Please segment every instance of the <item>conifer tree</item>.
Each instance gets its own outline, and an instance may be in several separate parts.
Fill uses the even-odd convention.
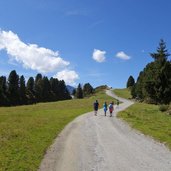
[[[162,40],[161,40],[157,49],[157,52],[149,54],[151,55],[151,56],[154,60],[154,62],[149,63],[144,69],[139,76],[135,88],[135,92],[136,96],[140,97],[149,103],[160,104],[168,104],[171,100],[171,62],[167,59],[169,55],[167,48],[166,50],[166,45],[164,41]]]
[[[83,98],[83,92],[80,82],[79,84],[76,91],[76,97],[80,99]]]
[[[20,104],[27,104],[26,92],[25,79],[23,75],[20,77],[19,84],[19,90],[20,100]]]
[[[32,77],[30,77],[27,82],[27,87],[26,88],[27,92],[27,96],[28,102],[29,104],[36,103],[36,101],[34,89],[34,78]]]
[[[52,100],[55,101],[59,100],[59,80],[56,78],[52,78],[51,76],[50,80],[50,84],[52,93]]]
[[[88,95],[93,94],[94,90],[92,86],[91,87],[90,83],[86,83],[83,87],[83,92],[84,96]]]
[[[41,102],[43,97],[42,98],[43,94],[42,95],[43,91],[43,85],[42,76],[39,72],[39,74],[37,74],[35,78],[34,89],[36,100],[37,102]]]
[[[18,101],[20,100],[19,95],[19,77],[16,72],[15,70],[14,70],[10,72],[8,79],[8,92],[10,103],[10,105],[17,105],[21,102]]]
[[[44,102],[51,101],[52,100],[51,95],[51,88],[50,83],[47,77],[44,76],[42,82],[43,80],[43,84],[41,85],[43,85],[42,90],[42,98]]]
[[[134,86],[135,82],[134,78],[132,77],[134,76],[130,76],[128,79],[127,84],[127,88]]]
[[[1,76],[0,79],[0,106],[5,106],[9,105],[9,101],[7,95],[7,86],[6,77],[5,76]]]

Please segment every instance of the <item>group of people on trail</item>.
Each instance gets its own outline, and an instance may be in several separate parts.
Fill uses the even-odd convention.
[[[108,106],[107,102],[104,102],[103,107],[105,117],[108,109],[109,109],[110,117],[112,117],[114,109],[114,102],[112,101]],[[96,100],[93,105],[94,107],[95,116],[97,116],[97,112],[99,107],[99,103],[98,100]],[[119,107],[119,100],[117,100],[116,105],[117,103],[117,107]]]

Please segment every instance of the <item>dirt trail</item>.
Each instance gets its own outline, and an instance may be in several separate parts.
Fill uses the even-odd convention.
[[[98,116],[94,116],[93,112],[87,113],[77,118],[65,128],[62,132],[57,138],[54,143],[47,152],[41,164],[39,171],[171,171],[171,153],[164,145],[157,142],[150,138],[145,136],[129,127],[126,123],[115,117],[117,112],[123,110],[134,103],[130,101],[120,98],[118,99],[124,102],[119,105],[119,109],[115,107],[114,117],[109,117],[109,114],[105,117],[102,109],[98,111]],[[116,97],[109,89],[106,93],[111,96]]]

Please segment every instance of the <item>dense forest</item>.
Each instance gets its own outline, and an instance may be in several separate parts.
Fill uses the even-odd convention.
[[[131,88],[131,93],[133,97],[146,102],[148,103],[159,104],[169,104],[171,101],[171,62],[168,58],[170,55],[166,47],[166,43],[161,39],[159,43],[159,45],[156,52],[152,53],[150,53],[150,56],[155,60],[152,62],[147,64],[145,68],[140,72],[137,80],[136,83],[134,81],[132,77],[129,77],[127,84],[128,85],[126,86]]]
[[[63,80],[59,80],[56,78],[50,78],[50,80],[45,76],[40,75],[42,74],[37,74],[35,78],[31,77],[28,79],[27,84],[23,75],[19,77],[15,70],[14,70],[10,72],[8,79],[4,76],[0,76],[0,106],[11,106],[22,105],[31,104],[39,102],[48,102],[62,100],[71,99],[71,97],[67,89],[64,81]]]

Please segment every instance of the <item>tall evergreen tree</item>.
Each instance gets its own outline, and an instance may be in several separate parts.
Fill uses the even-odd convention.
[[[55,101],[56,101],[60,99],[59,96],[60,92],[59,94],[59,80],[56,78],[52,78],[51,76],[50,80],[50,84],[52,93],[52,100]]]
[[[36,103],[36,99],[34,89],[34,78],[32,77],[30,77],[27,82],[27,87],[26,88],[27,92],[27,96],[28,102],[29,104]]]
[[[171,101],[171,62],[167,59],[169,55],[168,51],[167,51],[165,42],[162,40],[161,40],[158,47],[157,52],[153,53],[151,53],[152,58],[154,58],[154,62],[149,63],[144,69],[139,76],[139,78],[137,81],[135,88],[136,95],[139,96],[139,94],[142,98],[143,99],[150,103],[160,104],[163,103],[167,104],[168,103]]]
[[[59,96],[60,100],[62,100],[71,99],[71,97],[68,90],[67,89],[66,85],[64,81],[65,80],[60,80],[59,83],[58,87],[59,89]]]
[[[93,87],[89,84],[91,83],[86,83],[83,87],[83,92],[84,96],[86,96],[92,94],[94,91]]]
[[[42,100],[43,96],[42,98],[43,94],[43,83],[42,76],[40,73],[36,75],[35,79],[34,90],[37,102],[41,102],[43,99]]]
[[[1,76],[0,79],[0,106],[5,106],[9,105],[9,102],[7,94],[7,86],[6,77],[5,76]]]
[[[26,91],[25,79],[23,75],[20,77],[19,84],[19,90],[20,100],[20,104],[27,104]]]
[[[170,54],[169,54],[167,49],[166,48],[166,44],[162,38],[159,43],[159,47],[157,48],[157,52],[153,53],[150,53],[151,57],[156,61],[164,61],[162,60],[166,61],[169,55],[170,56]]]
[[[16,72],[15,70],[14,70],[10,72],[8,79],[8,92],[10,103],[10,105],[17,105],[21,102],[18,101],[20,100],[19,95],[19,77]]]
[[[76,91],[76,97],[80,99],[83,98],[83,91],[81,85],[82,84],[79,84]]]
[[[44,102],[51,101],[52,100],[51,95],[51,88],[50,83],[47,77],[44,76],[42,82],[43,80],[42,94],[42,99]]]
[[[127,88],[134,86],[135,82],[134,78],[132,77],[134,76],[130,76],[128,79],[127,84]]]

